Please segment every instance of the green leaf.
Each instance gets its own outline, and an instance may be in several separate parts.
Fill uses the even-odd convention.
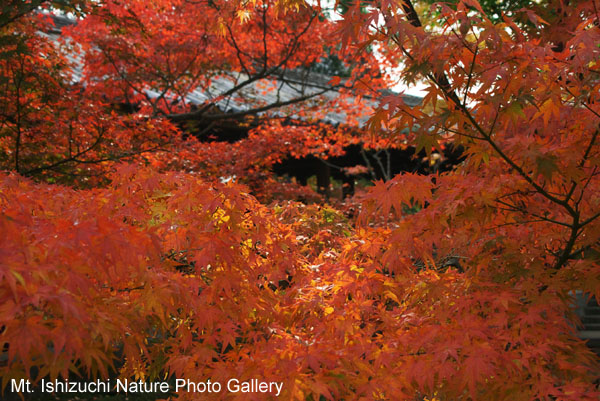
[[[522,107],[520,103],[514,102],[509,105],[505,110],[506,113],[513,122],[517,120],[518,120],[519,117],[523,118],[527,117],[523,111]]]
[[[552,175],[558,170],[557,161],[557,157],[552,155],[543,155],[545,156],[540,156],[536,158],[536,165],[537,173],[542,175],[548,181],[552,179]]]

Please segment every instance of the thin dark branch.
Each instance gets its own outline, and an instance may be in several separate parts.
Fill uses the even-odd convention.
[[[243,111],[231,113],[209,114],[199,114],[195,112],[176,114],[166,116],[172,121],[177,122],[198,119],[210,121],[225,119],[235,119],[264,112],[273,109],[286,106],[297,103],[302,102],[321,95],[328,91],[330,89],[326,89],[314,93],[288,100],[276,102],[263,106],[250,109]]]

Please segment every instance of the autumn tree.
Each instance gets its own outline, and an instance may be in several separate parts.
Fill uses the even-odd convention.
[[[3,90],[0,99],[2,110],[0,117],[0,162],[3,169],[10,169],[27,176],[34,176],[48,180],[93,185],[105,181],[108,164],[112,161],[135,157],[149,151],[155,151],[170,142],[174,134],[174,127],[164,119],[156,119],[152,121],[134,116],[119,115],[105,98],[86,89],[85,83],[74,81],[73,73],[77,61],[58,48],[46,33],[52,26],[52,21],[48,15],[39,13],[27,15],[4,28],[1,34],[11,39],[4,44],[0,60],[0,70]]]
[[[303,4],[287,9],[276,2],[247,3],[166,1],[153,3],[151,8],[144,2],[115,2],[107,1],[80,8],[79,20],[67,20],[60,36],[53,31],[51,13],[29,14],[17,19],[24,12],[16,4],[5,13],[7,21],[17,18],[5,28],[6,38],[23,37],[19,44],[7,43],[3,74],[7,86],[2,98],[7,110],[1,121],[4,147],[2,164],[23,174],[66,182],[85,181],[87,185],[99,182],[115,160],[136,160],[154,164],[158,168],[174,168],[210,172],[213,164],[227,165],[230,159],[215,160],[214,141],[245,139],[252,128],[262,133],[262,142],[254,159],[270,152],[273,162],[289,155],[291,147],[299,149],[311,141],[321,148],[332,142],[337,150],[352,141],[347,130],[338,130],[322,121],[330,113],[342,114],[345,126],[356,126],[359,118],[367,119],[368,110],[356,111],[349,106],[359,100],[350,92],[358,81],[367,80],[371,86],[384,85],[374,58],[362,58],[359,65],[347,57],[342,61],[353,73],[343,79],[327,77],[312,70],[323,57],[337,57],[324,40],[334,28],[318,5]],[[245,172],[252,168],[267,175],[270,165],[264,168],[241,163]],[[237,174],[239,167],[221,170],[215,178]],[[279,139],[289,126],[293,126],[285,144]],[[252,149],[251,142],[237,147]],[[85,4],[71,2],[70,9]],[[36,65],[42,65],[46,68],[36,72]],[[82,125],[95,128],[82,131]],[[53,7],[63,4],[43,3]]]
[[[210,85],[210,77],[227,74],[238,85],[275,67],[295,69],[317,59],[304,53],[264,52],[263,39],[276,38],[274,46],[307,40],[299,31],[287,29],[281,17],[301,27],[314,16],[310,5],[297,1],[188,3],[146,14],[140,3],[106,2],[72,31],[71,40],[84,46],[84,82],[68,84],[60,66],[76,61],[50,45],[25,22],[29,50],[6,58],[2,147],[10,173],[0,177],[0,260],[0,340],[3,358],[0,370],[4,387],[13,378],[67,378],[72,371],[84,377],[184,378],[194,381],[262,378],[283,383],[282,400],[597,400],[598,358],[577,335],[578,321],[573,311],[575,292],[600,298],[598,259],[599,207],[598,13],[594,1],[551,2],[553,19],[533,11],[522,11],[529,23],[492,19],[475,0],[432,6],[439,23],[426,25],[411,1],[352,3],[338,23],[312,18],[337,34],[347,52],[343,59],[365,60],[377,49],[382,64],[401,67],[401,80],[429,82],[422,105],[407,107],[401,94],[380,95],[381,76],[357,72],[351,99],[370,100],[345,109],[358,120],[361,111],[372,114],[360,136],[329,127],[328,137],[417,147],[428,153],[451,142],[464,148],[464,160],[450,172],[432,175],[402,174],[374,185],[353,204],[354,214],[322,204],[307,205],[291,201],[263,205],[240,183],[215,179],[231,158],[234,174],[251,175],[286,152],[299,154],[337,152],[337,142],[323,141],[318,120],[271,115],[237,144],[188,142],[171,122],[178,118],[211,119],[228,90],[194,110],[184,95],[187,87]],[[105,179],[88,189],[36,182],[15,172],[55,164],[93,165]],[[214,399],[275,399],[275,394],[222,393],[202,394]],[[189,41],[182,20],[222,41],[220,47],[201,36]],[[106,166],[105,161],[130,151],[128,164]],[[136,107],[133,114],[118,113],[113,106],[122,101]],[[222,58],[204,59],[189,49],[191,45]],[[154,23],[160,20],[167,35],[161,38]],[[340,87],[349,81],[335,78],[327,84]],[[329,111],[322,102],[315,115],[325,116]],[[161,144],[152,154],[144,150],[148,144]],[[198,394],[179,393],[181,399],[197,399]],[[45,87],[62,89],[51,98]],[[270,105],[256,106],[246,117]],[[60,139],[72,131],[73,141]]]
[[[407,125],[417,127],[412,138],[426,150],[448,137],[465,147],[467,158],[454,172],[433,178],[402,175],[386,185],[377,184],[366,206],[361,224],[371,228],[374,214],[386,216],[392,209],[399,218],[375,230],[384,236],[379,245],[365,248],[375,262],[364,273],[383,272],[403,290],[390,293],[386,312],[395,317],[381,320],[387,322],[409,319],[397,329],[420,334],[398,348],[395,363],[407,370],[422,369],[436,373],[414,376],[396,389],[407,389],[407,398],[417,384],[420,393],[443,398],[505,399],[514,391],[524,399],[596,397],[589,377],[578,376],[593,365],[564,317],[569,316],[575,290],[599,296],[597,255],[598,237],[597,171],[598,127],[597,95],[598,15],[593,2],[553,5],[561,12],[551,23],[532,12],[524,12],[537,29],[526,32],[505,15],[502,23],[493,23],[476,1],[465,1],[452,8],[442,4],[433,6],[441,16],[440,27],[424,28],[411,2],[380,2],[371,7],[366,17],[358,6],[349,11],[340,31],[344,40],[380,45],[406,64],[403,77],[409,81],[418,76],[431,83],[423,106],[433,105],[433,113],[405,107],[397,96],[390,96],[370,121],[374,129],[389,123],[398,132]],[[446,342],[456,329],[455,345]],[[445,99],[445,107],[435,107],[438,99]],[[409,304],[420,309],[414,315]],[[538,341],[525,339],[532,334]]]
[[[169,1],[148,6],[145,2],[108,2],[104,3],[66,33],[74,43],[78,43],[85,54],[83,72],[89,89],[152,118],[163,116],[188,132],[190,140],[177,151],[185,152],[186,170],[201,170],[220,177],[237,177],[259,195],[275,192],[266,188],[279,186],[271,171],[273,163],[288,157],[316,156],[323,159],[343,153],[344,146],[370,140],[359,137],[356,131],[372,109],[373,100],[362,102],[361,97],[366,92],[356,92],[356,86],[369,86],[376,96],[388,84],[378,62],[371,53],[357,59],[341,53],[339,46],[328,46],[328,39],[335,28],[318,2],[311,5],[302,3],[291,8],[284,8],[276,2],[202,2],[191,5],[186,1]],[[334,58],[345,77],[321,75],[318,66]],[[171,166],[178,157],[167,159]],[[353,107],[360,102],[362,108]]]

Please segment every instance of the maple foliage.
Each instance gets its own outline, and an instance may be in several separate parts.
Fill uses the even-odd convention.
[[[332,103],[326,107],[329,112],[340,99],[328,99],[319,96],[333,89],[340,91],[352,86],[354,81],[365,77],[368,70],[374,71],[373,56],[351,69],[352,74],[343,81],[339,78],[315,84],[302,75],[302,71],[308,69],[325,57],[343,57],[340,52],[323,41],[334,28],[332,22],[325,18],[318,2],[312,5],[301,2],[283,9],[279,1],[238,2],[220,1],[200,2],[191,6],[186,0],[170,0],[151,4],[141,1],[105,1],[66,33],[85,53],[84,77],[93,89],[111,98],[141,108],[140,112],[156,115],[165,114],[173,121],[232,119],[267,111],[310,99],[318,100],[317,104],[304,102],[303,115],[320,105]],[[215,111],[215,108],[247,98],[254,91],[278,93],[274,100],[269,101],[258,96],[244,105],[244,110],[226,113]],[[278,96],[283,84],[290,85],[297,94],[291,99]],[[191,104],[193,91],[203,91],[201,106]],[[358,64],[350,58],[343,58],[345,64]]]
[[[4,171],[0,176],[0,372],[4,392],[11,379],[67,378],[73,373],[86,378],[125,377],[151,381],[168,377],[194,381],[262,378],[283,383],[281,398],[293,400],[597,400],[598,358],[578,336],[574,297],[577,292],[600,298],[599,240],[600,230],[598,27],[599,14],[593,1],[547,2],[554,8],[516,11],[518,19],[492,17],[474,0],[430,6],[437,23],[425,25],[410,0],[345,4],[344,18],[335,23],[326,19],[319,5],[296,1],[107,1],[94,3],[77,25],[65,29],[65,41],[52,43],[39,27],[49,23],[47,15],[27,13],[40,2],[3,12],[0,38],[15,36],[0,49],[0,162]],[[449,172],[430,175],[407,173],[376,182],[345,205],[327,205],[311,190],[275,179],[272,166],[286,157],[338,157],[349,144],[376,149],[403,148],[409,143],[428,154],[450,143],[463,149],[464,160]],[[262,79],[265,92],[278,91],[269,81],[290,79],[288,72],[309,69],[329,52],[353,67],[348,77],[330,79],[320,92],[302,93],[292,102],[257,100],[241,90]],[[422,104],[408,107],[400,94],[379,91],[394,78],[380,71],[381,65],[401,66],[401,80],[429,82]],[[204,138],[219,120],[247,128],[247,135],[233,143]],[[189,95],[226,77],[230,88],[200,104],[191,105]],[[213,399],[272,399],[274,394],[203,393]],[[219,107],[224,100],[250,103],[246,110],[226,114]],[[344,113],[347,124],[336,126],[326,123],[327,113]],[[197,399],[197,394],[182,392],[180,399]],[[345,47],[326,46],[333,37]],[[132,107],[131,114],[119,109],[119,104]]]
[[[123,371],[143,377],[165,366],[149,366],[151,362],[159,363],[158,354],[170,349],[177,355],[169,363],[176,372],[197,358],[204,365],[230,345],[235,349],[222,354],[223,359],[237,360],[233,355],[242,349],[258,351],[254,346],[237,347],[235,338],[263,340],[270,334],[260,322],[265,306],[268,314],[274,311],[270,306],[284,301],[265,286],[295,272],[295,258],[286,258],[294,246],[284,231],[267,220],[264,207],[230,187],[214,188],[191,177],[173,175],[159,176],[147,171],[136,171],[123,167],[115,176],[110,190],[71,191],[61,187],[36,186],[16,177],[3,177],[3,207],[3,258],[3,341],[9,344],[9,360],[16,362],[3,367],[3,378],[12,377],[35,366],[40,368],[39,375],[65,376],[73,367],[87,374],[106,374],[117,350],[127,361]],[[33,260],[40,268],[32,271],[29,267]],[[252,301],[257,296],[262,299],[258,304]],[[60,237],[51,234],[58,231],[63,232]]]
[[[79,84],[71,84],[68,79],[73,67],[73,61],[64,56],[48,38],[37,32],[37,26],[47,27],[50,22],[42,15],[31,15],[11,26],[15,35],[21,36],[16,42],[6,46],[0,61],[3,89],[0,105],[3,109],[0,130],[0,150],[2,155],[0,162],[3,169],[12,169],[24,175],[43,177],[51,181],[76,182],[88,185],[103,181],[108,162],[137,156],[149,151],[156,150],[172,140],[174,129],[170,123],[162,119],[145,120],[135,116],[125,116],[110,108],[108,103],[100,96],[96,96]]]
[[[562,14],[550,24],[532,12],[525,13],[537,29],[527,33],[505,15],[503,22],[494,25],[476,1],[465,1],[452,8],[442,4],[432,6],[440,13],[442,28],[424,28],[410,1],[399,7],[390,1],[377,4],[368,13],[368,20],[384,20],[380,26],[361,24],[362,9],[353,8],[341,31],[345,39],[387,46],[389,52],[405,59],[404,79],[411,80],[418,74],[431,82],[423,106],[434,105],[431,113],[405,107],[399,97],[390,97],[372,119],[393,122],[397,133],[407,125],[417,127],[411,135],[426,150],[449,136],[466,148],[467,159],[452,172],[434,178],[402,175],[383,186],[374,186],[364,212],[362,224],[368,224],[370,215],[393,211],[401,219],[388,227],[387,236],[375,253],[388,271],[401,277],[420,269],[439,271],[422,283],[427,301],[435,305],[432,323],[440,326],[446,340],[454,321],[466,333],[464,342],[450,359],[451,344],[430,352],[425,345],[415,363],[441,375],[420,383],[431,393],[457,399],[465,388],[473,399],[512,397],[515,391],[525,400],[551,397],[579,399],[596,396],[590,383],[573,376],[572,368],[590,366],[584,352],[573,351],[575,339],[558,338],[574,331],[564,324],[574,290],[599,296],[598,268],[595,250],[598,245],[597,173],[598,127],[596,62],[598,51],[597,13],[592,3],[584,2],[561,8]],[[557,337],[539,332],[535,350],[526,351],[528,341],[510,336],[516,325],[521,336],[535,333],[536,326],[556,328]],[[525,366],[538,377],[527,383],[518,370]],[[501,322],[492,323],[493,318],[484,311],[491,306],[495,317],[503,316]],[[506,375],[499,389],[487,381]],[[444,366],[448,359],[461,361],[459,368]],[[461,307],[470,311],[468,321],[461,322]],[[415,215],[406,214],[406,208],[415,205],[420,209]],[[458,265],[460,274],[443,272]],[[536,367],[523,359],[539,358]],[[515,351],[521,356],[501,360]],[[445,106],[436,107],[437,100],[445,99]],[[484,317],[480,326],[473,315]],[[458,285],[456,302],[451,294]],[[421,320],[425,314],[423,310],[415,316]],[[427,335],[435,335],[435,329],[429,328]],[[409,298],[397,303],[410,304]]]
[[[317,15],[308,6],[290,14],[284,19],[278,17],[273,2],[265,2],[261,4],[229,2],[202,4],[192,7],[185,1],[156,2],[152,4],[131,1],[126,3],[108,2],[75,27],[73,34],[78,43],[85,44],[87,79],[100,86],[99,90],[126,99],[130,104],[142,100],[156,113],[160,111],[171,113],[186,110],[186,95],[196,88],[209,89],[212,80],[222,74],[245,73],[245,80],[237,78],[234,86],[243,85],[259,73],[266,77],[281,68],[294,68],[302,63],[309,64],[321,55],[321,43],[309,40],[309,34],[321,36],[319,29],[326,29],[325,25],[315,27],[314,20]],[[156,92],[155,97],[147,94],[148,89]]]

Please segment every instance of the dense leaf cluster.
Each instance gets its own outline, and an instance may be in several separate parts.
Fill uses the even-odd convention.
[[[320,5],[301,1],[109,1],[95,2],[78,24],[65,29],[63,41],[48,36],[48,14],[29,12],[40,2],[9,2],[0,16],[0,164],[0,254],[0,373],[4,389],[11,379],[55,379],[77,374],[85,378],[188,379],[196,382],[261,379],[283,383],[282,400],[597,400],[598,359],[578,336],[574,294],[600,297],[599,243],[600,235],[600,81],[598,13],[594,1],[548,2],[549,10],[519,12],[527,21],[492,16],[475,0],[436,5],[439,18],[433,26],[411,2],[346,3],[343,18],[336,24],[322,17]],[[324,162],[343,153],[348,144],[374,151],[415,147],[430,164],[449,143],[464,150],[462,162],[449,172],[429,175],[406,173],[371,183],[352,199],[327,203],[310,188],[274,176],[272,166],[285,157],[312,157]],[[422,104],[406,106],[403,95],[382,91],[395,78],[381,71],[401,65],[400,80],[429,82]],[[314,63],[332,54],[349,69],[347,77],[302,76]],[[275,399],[275,394],[222,392],[202,395],[216,399]],[[243,137],[227,142],[214,137],[228,127],[247,128]],[[294,99],[282,100],[282,82],[298,91]],[[199,86],[210,95],[202,103],[189,100]],[[327,124],[328,114],[344,114],[345,124]],[[230,103],[247,103],[247,110],[227,109]],[[360,175],[369,167],[355,166],[346,170]],[[179,393],[180,399],[198,399],[198,393]]]

